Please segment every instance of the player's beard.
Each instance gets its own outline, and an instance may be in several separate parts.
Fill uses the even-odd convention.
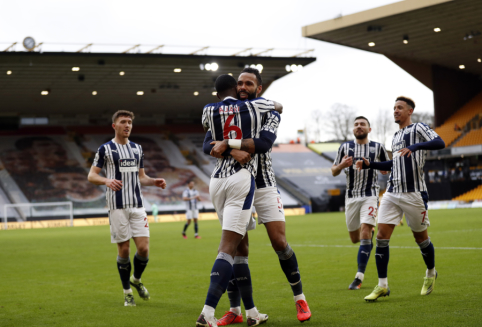
[[[256,97],[256,92],[250,93],[249,93],[245,91],[246,92],[243,92],[248,94],[248,98],[246,99],[243,100],[252,100],[256,98],[257,96]],[[241,99],[239,93],[238,94],[238,98]]]
[[[355,134],[355,138],[359,140],[363,140],[363,139],[367,138],[368,133],[365,133],[361,134]]]

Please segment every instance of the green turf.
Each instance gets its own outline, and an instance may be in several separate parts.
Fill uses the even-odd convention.
[[[151,246],[150,261],[142,280],[151,294],[151,301],[143,302],[135,292],[137,307],[124,307],[122,290],[116,266],[116,247],[110,243],[109,226],[0,231],[0,326],[193,326],[203,306],[209,283],[210,270],[215,259],[220,236],[220,227],[218,221],[202,221],[200,225],[201,240],[194,240],[192,226],[188,232],[189,239],[185,240],[180,236],[183,223],[151,224]],[[389,284],[393,294],[374,303],[367,303],[362,299],[371,292],[377,281],[375,261],[372,253],[361,291],[349,291],[348,287],[356,272],[357,247],[350,244],[343,213],[317,214],[287,218],[287,237],[298,258],[305,293],[313,315],[311,321],[302,326],[480,326],[482,322],[482,209],[431,210],[429,233],[436,248],[436,265],[439,275],[433,294],[420,297],[425,269],[422,257],[407,226],[396,228],[390,244]],[[297,326],[296,312],[290,288],[279,266],[278,259],[271,248],[263,225],[250,233],[250,265],[253,281],[255,303],[261,312],[269,314],[269,326]],[[221,300],[216,313],[219,318],[229,306],[226,294]],[[328,247],[339,244],[344,247]]]

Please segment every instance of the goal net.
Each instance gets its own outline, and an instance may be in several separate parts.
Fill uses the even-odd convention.
[[[68,225],[73,226],[73,204],[70,200],[65,202],[55,202],[33,203],[28,203],[6,204],[3,207],[3,211],[4,229],[8,229],[8,222],[30,222],[35,221],[39,222],[46,221],[65,220],[69,221]]]

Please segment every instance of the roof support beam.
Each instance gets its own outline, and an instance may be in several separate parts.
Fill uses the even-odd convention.
[[[270,51],[274,50],[274,48],[270,48],[268,49],[267,49],[255,54],[252,55],[254,56],[258,56],[264,53],[270,52]]]
[[[199,52],[200,52],[209,48],[209,46],[205,46],[207,47],[204,47],[193,52],[188,55],[193,55],[198,53]]]
[[[164,45],[160,45],[146,52],[147,53],[152,53],[157,50],[164,47]]]
[[[297,54],[291,57],[298,57],[302,55],[310,53],[314,51],[314,49],[310,49],[308,50],[307,50],[303,52]]]
[[[121,53],[127,53],[141,46],[139,45],[141,44],[138,44],[128,49]]]
[[[15,42],[12,44],[3,51],[3,52],[7,52],[17,44],[17,42]]]
[[[236,56],[242,53],[253,49],[254,48],[246,48],[246,49],[239,51],[231,55],[232,56]]]
[[[80,50],[77,51],[77,53],[80,53],[84,51],[85,50],[89,49],[93,44],[94,43],[90,43],[88,44],[80,49]]]

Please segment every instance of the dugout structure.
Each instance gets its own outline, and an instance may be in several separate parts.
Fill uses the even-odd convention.
[[[434,92],[434,129],[445,141],[447,149],[429,152],[425,173],[427,185],[432,200],[450,200],[467,201],[482,200],[482,27],[482,0],[407,0],[302,27],[302,36],[310,38],[372,52],[384,55]]]

